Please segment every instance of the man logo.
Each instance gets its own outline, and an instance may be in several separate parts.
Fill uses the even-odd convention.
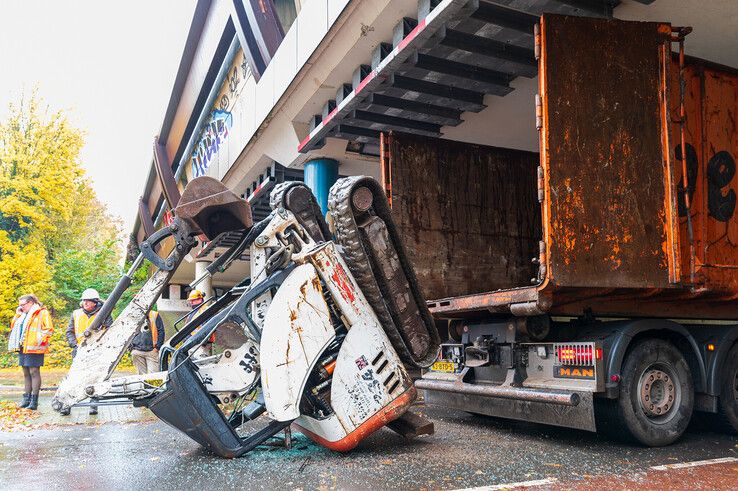
[[[594,379],[595,375],[594,368],[588,367],[584,367],[558,366],[554,368],[554,378],[567,378],[590,379]]]

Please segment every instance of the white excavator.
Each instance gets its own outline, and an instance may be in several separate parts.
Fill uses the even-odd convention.
[[[156,232],[141,244],[141,252],[86,332],[68,375],[60,384],[51,406],[62,413],[92,397],[100,401],[125,399],[144,407],[215,454],[229,458],[243,455],[292,426],[319,444],[337,451],[348,451],[373,432],[386,425],[405,436],[433,433],[433,423],[408,411],[418,395],[406,367],[429,367],[437,357],[440,339],[392,221],[384,192],[375,180],[365,177],[342,178],[332,187],[329,198],[330,229],[311,191],[299,181],[281,184],[271,193],[272,214],[253,225],[249,205],[215,179],[200,176],[187,185],[171,225]],[[111,375],[136,332],[145,327],[145,318],[182,259],[196,244],[198,236],[212,240],[234,230],[243,230],[242,239],[210,265],[207,275],[225,270],[249,248],[251,275],[214,301],[195,319],[185,324],[160,351],[160,372],[111,379]],[[104,319],[131,282],[131,277],[147,258],[157,269],[109,328],[100,330],[98,319]],[[200,348],[217,331],[219,348],[213,356],[202,356]],[[175,243],[167,258],[157,255],[157,245],[171,236]]]

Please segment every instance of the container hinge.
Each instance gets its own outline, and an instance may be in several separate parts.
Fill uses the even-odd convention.
[[[541,42],[540,23],[536,22],[534,25],[534,55],[536,60],[540,60],[541,50]]]
[[[535,94],[535,109],[536,125],[536,129],[540,131],[543,125],[543,115],[541,98],[539,94]]]
[[[539,203],[543,203],[545,199],[544,173],[542,166],[539,165],[537,168],[537,194]]]

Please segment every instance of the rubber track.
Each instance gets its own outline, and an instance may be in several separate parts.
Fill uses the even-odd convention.
[[[391,342],[400,356],[407,364],[422,368],[428,367],[436,360],[440,339],[435,324],[417,285],[417,279],[411,264],[407,259],[404,248],[394,224],[384,191],[378,182],[372,178],[364,176],[353,176],[338,180],[330,189],[328,207],[333,219],[337,243],[343,247],[343,256],[367,299],[373,308]],[[391,312],[371,265],[370,255],[365,248],[361,238],[361,231],[355,219],[351,198],[353,190],[362,186],[367,187],[373,194],[373,209],[377,217],[381,219],[386,227],[392,244],[396,251],[408,284],[409,296],[415,300],[422,322],[429,336],[429,347],[422,356],[413,356],[400,330],[399,312]],[[396,297],[400,292],[390,292]]]
[[[318,242],[330,240],[331,233],[320,208],[312,192],[303,182],[297,181],[288,181],[276,185],[270,194],[270,206],[272,210],[280,206],[292,212],[300,223],[308,232],[316,242]],[[300,203],[301,206],[295,206],[294,203],[287,203],[288,196],[288,192],[298,187],[302,187],[306,189],[311,203]]]

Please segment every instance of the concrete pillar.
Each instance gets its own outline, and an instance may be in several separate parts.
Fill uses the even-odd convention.
[[[204,295],[206,299],[211,297],[213,295],[212,282],[212,278],[208,276],[199,283],[196,287],[197,290],[201,291]],[[211,261],[203,260],[196,260],[195,265],[195,279],[204,276],[206,272],[206,268],[211,264]]]
[[[336,181],[338,177],[338,161],[329,158],[313,159],[304,165],[304,182],[312,191],[315,196],[324,216],[328,209],[328,195],[330,188]]]

